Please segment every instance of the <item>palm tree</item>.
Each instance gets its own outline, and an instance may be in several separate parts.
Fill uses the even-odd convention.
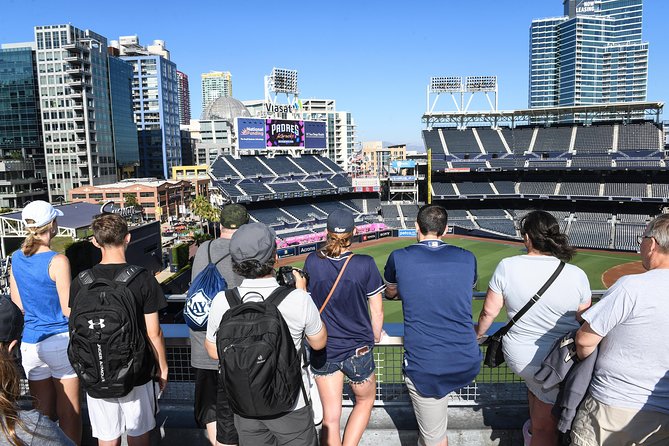
[[[211,204],[206,197],[202,195],[198,195],[192,200],[191,205],[191,209],[194,215],[198,216],[200,219],[201,227],[205,226],[204,225],[204,220],[215,222],[218,222],[220,219],[220,215],[216,207]],[[208,228],[207,231],[208,234]]]

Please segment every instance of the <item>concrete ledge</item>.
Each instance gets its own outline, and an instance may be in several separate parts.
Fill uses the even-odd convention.
[[[501,405],[499,406],[465,406],[449,408],[449,446],[491,445],[498,446],[510,446],[522,444],[522,425],[528,417],[527,405]],[[360,443],[361,446],[396,445],[405,446],[415,446],[418,436],[417,425],[412,408],[408,405],[374,407],[369,425]],[[163,403],[158,418],[158,424],[152,444],[158,444],[170,446],[182,446],[186,444],[208,445],[205,431],[197,428],[193,416],[193,409],[191,404],[175,404]],[[84,409],[84,434],[83,445],[95,446],[98,442],[91,436],[87,413]],[[344,407],[342,419],[346,420],[351,411],[351,407]],[[124,438],[123,445],[127,444]]]

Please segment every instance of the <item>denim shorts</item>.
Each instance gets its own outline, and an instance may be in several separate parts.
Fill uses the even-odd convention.
[[[331,362],[327,361],[321,366],[317,368],[312,365],[311,370],[317,379],[320,376],[328,376],[340,371],[348,378],[351,383],[356,384],[360,384],[368,380],[374,372],[375,366],[372,347],[368,347],[368,350],[364,353],[352,356],[340,362]]]

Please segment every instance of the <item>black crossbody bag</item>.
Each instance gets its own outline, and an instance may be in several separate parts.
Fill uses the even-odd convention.
[[[527,303],[524,307],[515,314],[507,324],[492,335],[482,344],[488,346],[484,360],[484,365],[493,368],[497,367],[505,362],[502,345],[504,336],[513,326],[540,298],[544,293],[552,284],[564,268],[565,263],[561,261],[557,268],[548,280],[540,289]]]

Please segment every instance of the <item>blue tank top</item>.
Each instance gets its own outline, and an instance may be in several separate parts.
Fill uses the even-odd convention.
[[[49,276],[49,266],[53,258],[57,253],[53,251],[37,253],[27,258],[19,248],[12,256],[12,270],[19,292],[23,308],[25,312],[25,321],[22,342],[31,343],[37,343],[53,335],[68,332],[68,319],[63,315],[55,283]]]

